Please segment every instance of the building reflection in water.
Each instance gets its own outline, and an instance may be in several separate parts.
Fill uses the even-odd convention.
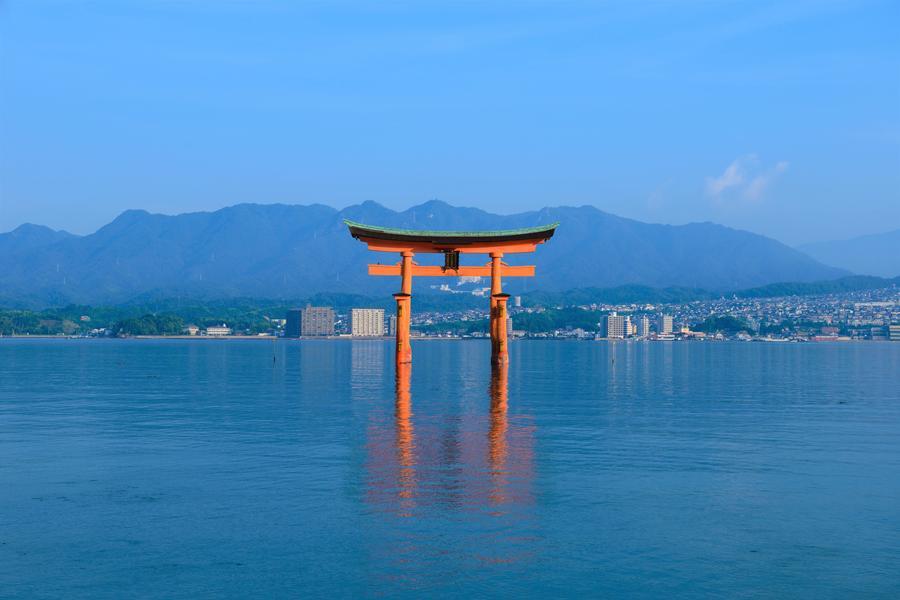
[[[414,412],[411,388],[411,364],[397,366],[393,423],[374,411],[367,432],[367,498],[370,503],[402,517],[413,517],[441,510],[484,510],[487,514],[502,515],[508,509],[532,504],[534,427],[530,418],[523,415],[509,416],[508,383],[508,365],[493,367],[484,406],[489,409],[471,413],[455,397],[424,399],[422,404],[437,414],[431,414],[421,406]]]

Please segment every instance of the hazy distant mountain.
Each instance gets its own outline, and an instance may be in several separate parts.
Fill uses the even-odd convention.
[[[709,223],[674,226],[649,224],[618,217],[588,206],[550,208],[507,216],[431,201],[399,213],[370,201],[341,210],[323,206],[241,204],[216,211],[167,216],[136,210],[127,211],[93,234],[81,237],[44,229],[0,234],[0,301],[7,304],[114,303],[136,298],[186,296],[212,298],[243,296],[277,298],[297,298],[324,291],[386,294],[398,286],[391,278],[369,278],[365,266],[367,262],[396,262],[396,256],[371,253],[349,235],[342,221],[346,217],[364,223],[431,229],[489,229],[521,227],[560,221],[557,235],[534,254],[508,258],[509,263],[537,263],[539,276],[531,281],[509,279],[508,292],[533,289],[560,290],[586,286],[609,287],[632,284],[660,287],[672,286],[732,290],[784,281],[812,281],[839,277],[846,272],[819,263],[800,252],[769,238]],[[418,292],[444,280],[428,279],[414,282]],[[486,257],[464,259],[464,264],[486,262]]]
[[[65,231],[57,231],[44,226],[27,223],[8,233],[0,234],[0,257],[12,253],[18,253],[30,251],[43,246],[47,246],[55,243],[77,237]]]
[[[860,274],[892,277],[900,275],[900,229],[884,233],[862,236],[847,240],[823,242],[804,245],[798,248],[814,258],[826,264],[845,269]]]

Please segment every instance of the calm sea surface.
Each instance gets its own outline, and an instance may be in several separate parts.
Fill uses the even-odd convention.
[[[900,343],[807,344],[513,342],[508,372],[491,373],[487,342],[416,341],[412,371],[395,377],[391,343],[378,341],[279,341],[0,340],[0,597],[124,598],[421,596],[900,597]]]

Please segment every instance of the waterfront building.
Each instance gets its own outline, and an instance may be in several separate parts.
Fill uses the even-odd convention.
[[[388,317],[388,336],[396,336],[397,332],[397,316],[393,314]]]
[[[211,326],[207,327],[206,331],[206,335],[216,337],[227,336],[232,334],[232,329],[228,327],[224,323],[220,326]]]
[[[198,335],[200,330],[198,326],[192,324],[188,324],[183,330],[187,335],[194,336]]]
[[[334,335],[335,327],[335,314],[333,308],[329,307],[316,307],[308,306],[302,311],[301,320],[301,336],[330,336]]]
[[[605,337],[610,338],[624,338],[630,335],[631,331],[631,324],[629,316],[619,315],[614,311],[606,317]]]
[[[661,335],[672,335],[674,330],[673,325],[673,317],[670,315],[661,314],[663,315],[659,315],[658,332]]]
[[[651,331],[650,328],[650,320],[648,316],[644,315],[639,318],[637,322],[638,327],[637,331],[637,335],[641,337],[648,337]]]
[[[889,325],[888,330],[888,339],[891,341],[900,341],[900,324],[896,324],[894,325]]]
[[[873,326],[867,329],[863,329],[860,333],[859,337],[866,339],[877,340],[884,341],[888,339],[887,334],[888,336],[889,327]]]
[[[371,308],[353,308],[351,311],[351,335],[357,337],[380,337],[384,335],[384,310]]]
[[[290,338],[299,338],[301,334],[302,309],[295,308],[287,310],[285,329],[285,337]]]

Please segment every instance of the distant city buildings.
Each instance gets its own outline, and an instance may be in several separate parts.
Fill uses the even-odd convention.
[[[308,336],[330,336],[334,335],[335,327],[335,315],[334,310],[330,307],[316,307],[308,306],[302,310],[301,319],[301,335],[305,337]]]
[[[886,289],[817,296],[773,298],[722,298],[709,301],[659,304],[635,303],[569,305],[577,309],[596,313],[596,318],[578,323],[559,323],[545,330],[536,330],[532,315],[563,310],[563,305],[551,306],[510,307],[507,331],[513,336],[534,338],[627,339],[634,337],[653,340],[723,340],[787,339],[818,342],[860,339],[900,341],[900,290]],[[396,336],[396,316],[381,309],[356,308],[338,315],[329,307],[309,307],[288,311],[285,336],[350,334],[359,337]],[[488,337],[488,333],[479,329],[476,323],[484,320],[484,307],[447,311],[417,312],[413,320],[414,334],[441,337]]]
[[[799,342],[838,342],[846,340],[900,341],[900,287],[814,295],[760,298],[724,297],[709,300],[674,303],[608,303],[536,305],[518,308],[510,306],[509,314],[516,323],[507,325],[513,336],[539,339],[558,338],[595,339],[611,334],[616,339],[633,335],[652,340],[787,340]],[[18,324],[0,309],[0,335],[70,335],[74,333],[94,337],[141,335],[257,336],[261,335],[299,337],[304,334],[304,310],[292,307],[281,320],[271,317],[253,320],[236,331],[219,321],[208,328],[193,326],[188,315],[181,315],[185,324],[164,320],[152,329],[141,329],[145,324],[142,319],[124,319],[107,328],[92,326],[97,320],[95,315],[90,322],[81,320],[78,313],[70,320],[59,319],[57,314],[42,315],[32,326]],[[422,335],[441,337],[484,338],[488,336],[485,303],[474,307],[448,311],[422,311],[414,314],[412,325]],[[352,332],[352,315],[349,309],[339,314],[329,307],[309,307],[305,318],[307,334],[324,336],[338,334],[349,336]],[[386,314],[388,335],[396,335],[396,314]],[[626,314],[630,316],[628,329],[624,323]],[[357,336],[361,332],[357,317]],[[225,319],[225,314],[213,318]]]
[[[353,308],[351,311],[351,335],[355,337],[379,337],[384,336],[384,310],[371,308]]]
[[[514,296],[514,307],[516,308],[520,308],[522,304],[522,300],[521,296]]]

